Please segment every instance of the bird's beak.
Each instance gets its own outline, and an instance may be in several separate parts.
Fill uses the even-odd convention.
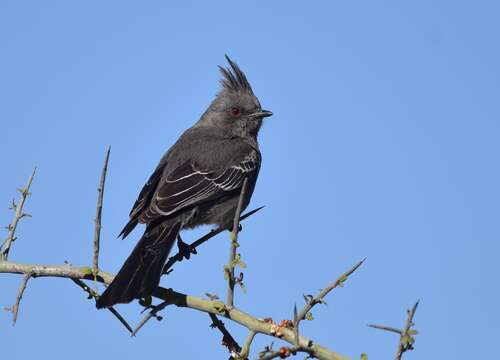
[[[251,115],[252,118],[260,118],[269,117],[273,115],[274,114],[270,111],[265,110],[261,110],[261,111],[256,112],[252,114]]]

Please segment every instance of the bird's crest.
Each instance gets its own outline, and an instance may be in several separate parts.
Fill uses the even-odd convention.
[[[220,81],[224,91],[225,90],[231,92],[245,92],[253,95],[253,91],[245,75],[241,70],[236,63],[231,60],[226,54],[225,57],[228,62],[230,66],[226,68],[219,66],[219,68],[223,77]]]

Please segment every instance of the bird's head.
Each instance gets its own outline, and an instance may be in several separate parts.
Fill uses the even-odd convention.
[[[237,65],[226,54],[226,58],[230,67],[226,68],[218,66],[222,75],[221,83],[222,87],[216,98],[211,104],[198,123],[198,125],[206,125],[219,127],[237,136],[246,137],[256,137],[261,126],[263,118],[271,116],[273,112],[263,110],[248,81],[245,75]]]

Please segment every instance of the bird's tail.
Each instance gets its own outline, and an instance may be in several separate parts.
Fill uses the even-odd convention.
[[[128,303],[133,300],[152,295],[159,283],[163,268],[169,253],[176,239],[180,229],[180,223],[170,226],[157,226],[151,229],[147,228],[145,232],[124,264],[112,282],[98,299],[96,305],[97,308],[103,308],[112,306],[118,303]]]

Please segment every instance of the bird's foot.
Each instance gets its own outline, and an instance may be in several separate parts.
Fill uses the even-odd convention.
[[[182,239],[180,235],[178,235],[177,239],[177,243],[181,259],[186,258],[186,259],[190,259],[191,254],[197,254],[197,251],[195,247],[193,247],[189,244],[185,243]]]

